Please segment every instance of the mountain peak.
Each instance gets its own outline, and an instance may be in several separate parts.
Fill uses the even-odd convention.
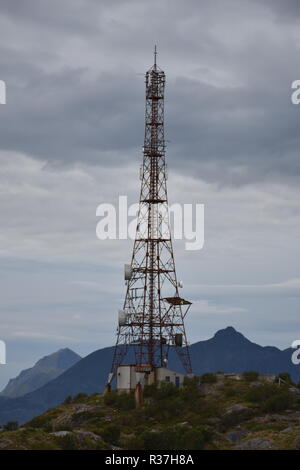
[[[246,340],[246,338],[232,326],[229,326],[225,328],[220,330],[215,333],[214,338],[221,339],[225,338],[223,339],[231,340],[235,338],[236,339],[243,340],[241,339]]]
[[[62,369],[64,370],[68,368],[82,358],[79,355],[70,349],[68,348],[63,348],[49,355],[45,356],[36,362],[35,367],[42,367]]]
[[[63,348],[38,360],[31,368],[21,371],[19,375],[15,378],[11,379],[0,395],[12,398],[24,395],[37,389],[60,375],[79,361],[81,357],[69,348]]]

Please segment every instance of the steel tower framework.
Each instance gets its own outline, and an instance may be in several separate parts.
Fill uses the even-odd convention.
[[[184,319],[192,303],[180,297],[179,292],[180,284],[177,280],[169,222],[168,199],[167,195],[164,128],[164,105],[165,73],[157,66],[155,46],[154,64],[146,73],[145,80],[146,86],[145,127],[143,154],[143,163],[141,167],[141,188],[136,232],[131,263],[127,268],[125,275],[127,290],[123,308],[119,313],[119,325],[110,378],[115,375],[118,367],[123,361],[130,347],[134,348],[136,372],[146,372],[166,365],[170,347],[175,347],[188,374],[192,372],[189,351],[184,324]]]

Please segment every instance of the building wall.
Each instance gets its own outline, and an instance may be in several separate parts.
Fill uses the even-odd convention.
[[[149,374],[139,373],[135,372],[135,365],[120,365],[117,371],[117,390],[121,392],[122,391],[127,391],[134,390],[139,381],[144,387],[147,384],[151,384],[155,382],[155,380],[159,382],[169,382],[175,384],[173,385],[182,386],[184,378],[184,375],[174,371],[164,368],[157,368]]]
[[[119,366],[117,370],[117,390],[129,390],[131,387],[131,366]]]
[[[174,371],[164,368],[159,368],[156,370],[157,374],[157,380],[159,381],[163,381],[172,383],[175,385],[183,386],[184,376],[184,375]]]

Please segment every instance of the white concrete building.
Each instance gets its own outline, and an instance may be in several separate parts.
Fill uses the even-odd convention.
[[[128,392],[135,389],[137,384],[140,383],[142,386],[149,385],[155,382],[167,382],[172,383],[178,387],[183,385],[184,378],[184,374],[179,373],[163,367],[159,368],[155,368],[154,370],[146,372],[144,371],[142,372],[136,371],[136,365],[120,365],[117,370],[117,390],[121,392]]]

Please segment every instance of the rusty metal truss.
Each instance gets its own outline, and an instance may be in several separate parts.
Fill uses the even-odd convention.
[[[170,348],[175,346],[187,374],[192,373],[190,358],[184,323],[184,319],[192,303],[181,298],[176,273],[170,229],[167,190],[167,176],[165,158],[164,119],[164,107],[165,73],[156,65],[156,49],[155,47],[154,64],[146,73],[145,136],[144,134],[143,163],[141,169],[141,186],[139,207],[136,232],[131,263],[127,280],[127,290],[123,308],[117,332],[117,338],[110,377],[114,376],[118,367],[123,361],[130,347],[134,349],[136,370],[147,370],[166,365]]]

